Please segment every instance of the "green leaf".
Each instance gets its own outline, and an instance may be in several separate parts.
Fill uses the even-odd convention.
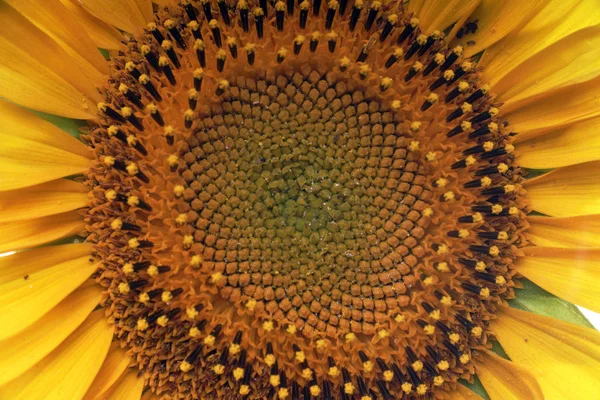
[[[478,377],[474,375],[474,381],[473,383],[469,383],[469,382],[463,379],[459,379],[459,383],[465,386],[469,389],[474,392],[481,397],[486,400],[490,400],[490,398]]]
[[[576,306],[553,295],[526,279],[519,279],[519,282],[525,287],[522,289],[515,289],[516,298],[509,301],[510,306],[522,310],[554,318],[586,327],[593,328],[591,324],[579,310]]]
[[[46,120],[72,136],[79,139],[80,133],[79,129],[87,123],[84,121],[75,120],[41,112],[29,109],[33,113],[45,120]]]

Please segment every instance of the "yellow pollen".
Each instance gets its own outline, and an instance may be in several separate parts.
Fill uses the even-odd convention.
[[[421,34],[416,38],[417,43],[422,46],[423,45],[426,43],[428,38],[427,35]]]
[[[431,277],[427,277],[422,280],[423,285],[428,286],[432,285],[433,283],[433,278]]]
[[[439,320],[441,316],[441,314],[440,310],[436,310],[438,309],[434,310],[428,315],[433,319],[436,320]]]
[[[187,307],[186,310],[186,314],[189,319],[194,320],[198,315],[199,314],[197,310],[193,307]]]
[[[373,363],[371,361],[367,361],[363,363],[363,369],[367,372],[371,372],[373,369]]]
[[[475,157],[474,157],[470,155],[465,160],[466,165],[468,166],[473,165],[476,161]]]
[[[429,207],[424,210],[423,209],[423,214],[425,217],[429,217],[433,215],[433,211],[432,208]]]
[[[419,141],[411,141],[410,145],[408,147],[410,151],[418,151],[420,146],[420,145]]]
[[[176,197],[181,197],[183,194],[185,190],[184,186],[182,185],[176,185],[174,188],[174,193]]]
[[[424,66],[421,62],[417,61],[418,62],[415,62],[411,68],[415,71],[418,72],[422,70]]]
[[[423,327],[425,333],[428,335],[433,335],[435,331],[435,327],[432,325],[427,324],[424,328]]]
[[[147,84],[151,82],[151,81],[148,75],[142,73],[138,79],[139,82],[143,84]]]
[[[208,335],[203,339],[203,343],[208,346],[212,346],[215,344],[216,338],[212,335]]]
[[[133,110],[129,107],[122,107],[120,111],[121,115],[126,118],[132,115],[133,114]]]
[[[172,19],[168,19],[164,21],[163,26],[168,29],[173,29],[175,27],[175,23]]]
[[[168,317],[167,317],[163,315],[157,319],[157,324],[161,326],[161,327],[165,327],[167,324],[169,320]]]
[[[304,379],[308,380],[312,380],[313,376],[313,373],[311,369],[310,368],[306,368],[302,370],[301,375]]]
[[[483,331],[481,327],[477,326],[471,329],[471,335],[478,338],[481,336]]]
[[[419,132],[417,131],[421,130],[422,124],[420,121],[413,121],[410,126],[410,130],[414,132]]]
[[[449,192],[445,192],[443,195],[444,200],[448,202],[451,201],[455,200],[455,194],[451,191],[447,191]]]
[[[129,248],[133,249],[137,249],[138,248],[140,244],[138,239],[136,238],[131,238],[133,239],[129,239],[128,244]]]
[[[405,316],[401,314],[399,314],[393,319],[398,323],[400,323],[405,321]]]
[[[297,329],[295,325],[291,324],[289,324],[286,329],[286,332],[293,335],[294,334],[297,332]],[[318,340],[317,343],[317,347],[319,343],[319,341]]]
[[[211,19],[209,22],[209,26],[211,29],[215,29],[219,27],[219,22],[215,19]]]
[[[105,198],[110,201],[112,201],[116,199],[117,195],[116,191],[115,191],[111,189],[105,192]]]
[[[158,64],[159,62],[159,66],[164,67],[169,65],[169,59],[167,57],[163,56],[162,55],[159,59]]]
[[[249,386],[247,385],[241,385],[240,389],[239,390],[239,394],[241,395],[245,395],[249,394],[250,390]]]
[[[225,50],[221,49],[216,52],[216,58],[222,60],[224,60],[226,58],[227,54]]]
[[[489,254],[492,256],[497,256],[499,253],[499,248],[496,246],[491,246],[489,250]]]
[[[440,301],[443,305],[450,306],[452,305],[452,298],[449,296],[443,296]]]
[[[188,249],[193,245],[194,241],[194,237],[191,235],[185,235],[183,239],[183,244],[184,248]]]
[[[447,262],[440,262],[436,265],[436,269],[441,272],[449,272],[449,268]]]
[[[232,343],[229,348],[229,352],[232,356],[233,355],[239,354],[241,350],[241,346],[238,344]]]
[[[268,321],[270,320],[263,322],[262,327],[266,332],[270,332],[274,329],[274,325],[273,321]]]
[[[427,392],[428,388],[425,384],[420,384],[417,388],[416,392],[420,395],[424,395]]]
[[[121,94],[126,94],[129,90],[128,86],[123,83],[121,83],[118,88],[119,92],[123,93]]]
[[[439,376],[434,377],[433,382],[435,387],[436,386],[441,386],[444,382],[444,378],[438,375]]]
[[[199,337],[201,333],[199,329],[197,327],[193,327],[189,330],[188,334],[191,338],[195,338]]]
[[[439,98],[439,96],[435,93],[430,93],[427,98],[427,102],[432,103],[432,104],[437,102]]]
[[[501,173],[505,173],[508,169],[508,165],[504,163],[499,163],[497,167],[498,171]]]
[[[298,363],[302,363],[304,362],[306,358],[304,352],[302,351],[298,351],[296,352],[295,353],[295,359]]]
[[[455,344],[459,342],[460,340],[460,336],[459,334],[454,332],[449,335],[450,342],[453,344]]]
[[[412,367],[416,372],[420,372],[423,368],[423,363],[419,360],[418,360],[413,363],[412,362]]]
[[[273,387],[278,387],[280,384],[280,379],[279,375],[271,375],[269,379],[270,383]]]
[[[243,369],[239,367],[233,370],[233,376],[236,381],[238,381],[242,379],[244,375],[244,369]]]
[[[395,47],[393,51],[393,56],[397,58],[401,58],[404,54],[404,50],[400,47]]]
[[[389,382],[390,382],[393,380],[394,376],[393,372],[391,370],[387,370],[383,372],[384,381]]]
[[[127,142],[129,146],[135,146],[137,144],[138,140],[136,136],[132,135],[128,135],[127,138]]]
[[[355,390],[355,389],[354,385],[350,382],[348,382],[344,384],[344,393],[350,395],[354,394]]]
[[[224,373],[225,367],[219,363],[212,368],[214,373],[218,375],[220,375]]]
[[[257,301],[256,300],[251,298],[246,302],[245,306],[248,310],[253,311],[257,303]]]
[[[420,22],[420,20],[418,18],[414,17],[410,19],[409,23],[412,27],[416,27]]]
[[[434,57],[434,62],[439,65],[443,63],[444,62],[446,58],[445,58],[444,54],[440,53],[436,53]]]
[[[135,206],[139,205],[139,198],[136,196],[129,196],[127,200],[127,204],[130,206]]]
[[[187,25],[187,27],[191,29],[192,31],[196,31],[198,30],[200,26],[197,21],[190,21]]]
[[[327,348],[327,343],[324,339],[320,339],[316,341],[316,346],[318,350],[323,350]]]
[[[372,400],[372,397],[370,396],[365,396],[367,395],[363,396],[362,396],[360,400]]]
[[[145,331],[149,326],[148,322],[143,318],[137,320],[137,330],[141,331]]]
[[[347,57],[344,57],[339,60],[339,62],[341,67],[347,67],[351,64],[351,60]]]
[[[298,45],[300,45],[304,43],[306,39],[306,37],[302,35],[297,35],[294,40],[294,43]]]
[[[447,371],[450,366],[448,361],[444,360],[441,360],[437,365],[438,369],[441,371]]]
[[[404,382],[401,386],[401,387],[404,392],[404,393],[409,394],[412,392],[412,384],[407,382]]]
[[[188,121],[192,121],[194,118],[194,111],[190,109],[187,109],[184,113],[184,120]]]
[[[249,53],[251,53],[255,51],[256,45],[253,43],[249,43],[244,46],[244,50]]]
[[[484,187],[489,187],[491,185],[492,181],[488,176],[483,176],[485,177],[481,178],[481,186]]]
[[[470,61],[466,61],[461,64],[461,69],[468,72],[469,71],[473,68],[473,63],[469,62]]]
[[[156,276],[158,273],[158,269],[155,265],[151,265],[147,270],[148,275],[152,277]]]
[[[453,70],[445,70],[443,74],[443,78],[447,81],[449,81],[453,79],[455,75]]]
[[[447,185],[448,181],[448,180],[444,178],[440,178],[435,181],[437,187],[443,188]]]
[[[338,34],[338,33],[334,31],[329,31],[326,36],[328,40],[328,41],[332,41],[336,40],[339,35]]]
[[[463,121],[461,124],[461,128],[463,131],[468,133],[472,131],[472,123],[468,121]]]
[[[202,257],[198,255],[195,255],[191,257],[191,258],[190,264],[195,268],[199,268],[202,263]]]
[[[136,175],[139,171],[139,169],[135,163],[131,163],[127,165],[126,170],[128,171],[129,175]]]
[[[511,215],[515,215],[519,214],[519,209],[516,207],[513,206],[509,208],[509,214]]]
[[[488,298],[490,296],[490,292],[489,288],[482,288],[480,291],[480,296],[483,298]]]
[[[498,115],[499,111],[499,109],[495,107],[493,107],[489,109],[489,112],[492,117],[494,117]]]
[[[392,23],[390,24],[395,24],[398,20],[398,16],[396,14],[392,14],[387,17],[388,22]]]
[[[503,208],[500,204],[494,204],[492,207],[492,214],[498,214],[502,212]]]
[[[273,354],[269,354],[265,356],[265,360],[264,360],[266,365],[270,367],[275,364],[276,360],[274,355]]]
[[[460,81],[458,84],[458,88],[460,92],[464,92],[468,90],[470,86],[467,81]]]
[[[466,102],[464,102],[460,107],[463,113],[468,113],[472,111],[472,105],[470,103]]]
[[[198,68],[193,71],[193,76],[195,79],[199,79],[203,78],[204,74],[204,70],[202,68]],[[171,129],[173,128],[171,127],[170,127]]]
[[[384,339],[388,337],[389,337],[390,333],[388,330],[382,329],[377,332],[377,334],[380,339]]]
[[[504,186],[504,189],[505,193],[509,193],[513,192],[516,188],[515,185],[509,184],[508,184]]]
[[[218,85],[219,89],[225,90],[225,89],[229,88],[229,81],[225,80],[226,79],[221,79]]]
[[[143,304],[147,304],[149,302],[150,298],[148,294],[146,293],[141,293],[138,298],[138,301]]]
[[[175,220],[177,225],[180,226],[184,225],[187,221],[187,215],[185,214],[179,214]]]
[[[168,302],[172,300],[173,298],[173,296],[171,292],[169,291],[164,291],[161,296],[161,300],[164,302]]]
[[[371,67],[367,64],[362,64],[359,69],[359,71],[360,75],[365,76],[369,74],[371,70]]]
[[[461,364],[465,364],[469,362],[470,360],[470,355],[466,353],[465,353],[460,356],[460,360]]]
[[[112,125],[107,128],[107,133],[109,136],[113,136],[117,134],[119,130],[118,126]]]
[[[125,65],[125,69],[130,72],[137,68],[136,67],[135,63],[128,61]]]
[[[127,263],[123,265],[122,269],[125,274],[130,274],[134,272],[134,269],[132,264],[131,263]]]
[[[350,343],[357,339],[355,334],[350,332],[345,335],[345,341],[348,343]]]
[[[211,275],[211,282],[214,284],[218,283],[220,281],[224,278],[224,275],[220,272],[216,272]]]
[[[340,372],[338,368],[334,366],[332,367],[330,367],[328,371],[328,375],[329,375],[335,378],[336,377],[340,375]]]
[[[477,223],[482,221],[483,219],[483,217],[481,213],[478,212],[472,215],[473,221],[473,222]]]
[[[232,36],[230,36],[226,38],[226,42],[228,46],[229,47],[231,48],[236,46],[236,38]]]
[[[383,77],[381,81],[381,87],[384,89],[386,89],[392,86],[393,82],[393,80],[392,79],[388,77]]]
[[[310,392],[312,396],[319,396],[321,392],[321,391],[320,387],[316,385],[312,385],[310,388]]]
[[[475,267],[476,271],[482,272],[486,270],[487,266],[486,266],[485,262],[481,261],[478,261]]]
[[[122,282],[118,285],[118,289],[121,294],[126,294],[130,292],[130,288],[127,282]]]
[[[436,253],[440,255],[447,254],[449,250],[447,245],[443,244],[439,246],[436,252]]]
[[[499,233],[498,231],[498,239],[501,240],[507,240],[509,238],[508,233],[504,231],[500,231]]]
[[[469,231],[464,229],[460,229],[458,233],[459,238],[463,238],[463,239],[468,237],[469,235]]]
[[[116,161],[114,157],[110,156],[105,156],[103,159],[104,164],[108,166],[113,166],[115,162]]]
[[[284,399],[288,397],[289,395],[289,390],[286,388],[280,388],[278,391],[278,396],[280,399]]]
[[[191,370],[192,369],[192,365],[186,361],[183,361],[180,365],[180,370],[183,372],[187,372]]]

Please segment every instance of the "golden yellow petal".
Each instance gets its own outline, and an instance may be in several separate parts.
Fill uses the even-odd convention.
[[[544,289],[561,298],[570,302],[600,313],[600,284],[600,249],[587,249],[540,247],[536,246],[522,249],[525,255],[517,260],[517,271]]]
[[[101,299],[102,290],[99,285],[94,284],[77,289],[39,320],[19,334],[0,342],[2,349],[2,355],[0,359],[0,386],[16,378],[29,369],[59,346],[69,335],[75,331],[94,309]]]
[[[6,99],[30,108],[56,115],[79,119],[93,119],[96,115],[96,104],[102,100],[95,87],[102,82],[93,82],[73,61],[73,60],[61,46],[6,3],[0,2],[0,58],[2,62],[0,66],[0,96]]]
[[[538,13],[548,0],[530,0],[523,2],[488,0],[482,0],[468,20],[477,21],[478,26],[478,30],[473,34],[468,35],[465,39],[474,44],[470,45],[466,45],[464,53],[465,57],[470,57],[500,40],[511,32],[520,27]]]
[[[524,182],[524,186],[527,190],[527,196],[530,200],[533,209],[547,215],[561,217],[600,214],[600,162],[594,161],[556,169],[548,173]]]
[[[551,45],[521,64],[505,76],[493,86],[493,92],[498,95],[497,100],[504,102],[503,109],[505,113],[515,108],[525,100],[537,96],[543,95],[555,90],[591,80],[600,75],[600,70],[595,63],[600,55],[600,25],[580,30]]]
[[[37,399],[54,400],[79,399],[83,397],[101,366],[107,354],[113,335],[113,328],[105,319],[103,309],[91,314],[81,326],[50,354],[18,378],[4,386],[0,387],[0,398],[13,400],[24,399]]]
[[[136,1],[126,0],[86,0],[81,2],[85,10],[101,20],[122,30],[131,33],[137,33],[146,27],[147,22],[139,8]]]
[[[456,384],[456,391],[450,395],[450,399],[453,400],[482,400],[482,398],[471,390],[460,384]]]
[[[512,130],[519,133],[515,137],[515,144],[543,135],[553,129],[575,122],[599,116],[600,114],[600,77],[591,81],[571,86],[557,91],[543,98],[517,108],[508,114],[503,114],[509,122]]]
[[[82,243],[80,244],[70,244],[55,246],[51,246],[25,251],[19,252],[10,256],[0,257],[0,285],[14,280],[27,279],[32,274],[52,266],[71,260],[91,255],[93,247],[91,243]]]
[[[547,400],[579,399],[592,399],[600,397],[600,376],[598,367],[600,362],[600,332],[551,318],[507,307],[503,307],[500,311],[497,319],[493,321],[492,328],[507,353],[514,362],[526,368],[533,373],[541,387]]]
[[[554,43],[576,31],[600,23],[600,13],[598,9],[596,0],[551,0],[546,2],[546,6],[522,28],[511,33],[484,52],[480,65],[485,65],[482,75],[483,80],[492,86],[523,62]]]
[[[530,139],[518,143],[516,152],[519,165],[529,168],[538,169],[556,168],[600,159],[600,136],[596,133],[600,131],[600,117],[595,117],[570,124],[566,126],[553,129]]]
[[[136,370],[132,369],[123,376],[115,385],[111,390],[109,397],[112,400],[137,400],[141,399],[144,386],[144,377],[138,377],[138,373]]]
[[[57,0],[45,0],[42,7],[39,0],[5,0],[8,4],[24,16],[61,46],[92,82],[100,82],[105,74],[109,73],[108,64],[83,28],[67,9]]]
[[[120,346],[118,342],[113,342],[106,358],[102,366],[88,390],[83,400],[93,400],[103,398],[107,392],[124,373],[126,370],[130,361],[130,357],[126,353]]]
[[[85,10],[77,0],[60,0],[63,5],[68,9],[83,27],[96,46],[103,49],[112,50],[118,49],[122,40],[125,40],[124,36],[117,30],[115,28],[95,17]]]
[[[529,216],[528,219],[530,226],[525,232],[527,239],[539,246],[566,248],[600,248],[600,215],[585,215],[587,216],[557,218],[553,217],[533,216]]]
[[[525,368],[517,364],[502,358],[491,352],[487,351],[483,351],[480,358],[475,360],[476,368],[476,372],[484,387],[492,400],[544,400],[544,396],[538,383],[532,373]]]
[[[82,184],[71,182],[81,187],[75,191],[67,191],[61,190],[60,185],[64,180],[58,180],[26,188],[12,191],[0,192],[0,223],[38,218],[74,210],[84,207],[88,204],[88,196],[86,187]]]
[[[449,26],[460,19],[474,8],[473,4],[479,4],[480,0],[426,0],[415,16],[421,21],[419,25],[421,29],[425,34],[429,34],[436,30],[442,31]]]
[[[29,274],[26,280],[22,277],[0,285],[0,327],[0,340],[14,336],[36,322],[82,284],[96,269],[96,264],[90,261],[90,256],[84,256],[55,265]]]
[[[426,1],[427,0],[411,0],[408,4],[407,10],[409,14],[413,12],[416,16],[420,13],[422,8]],[[164,1],[169,1],[167,0],[161,0]]]
[[[135,0],[140,11],[146,21],[152,21],[154,18],[153,8],[151,0]]]
[[[0,253],[31,248],[66,237],[75,235],[83,231],[85,227],[82,217],[75,211],[29,220],[0,223]]]

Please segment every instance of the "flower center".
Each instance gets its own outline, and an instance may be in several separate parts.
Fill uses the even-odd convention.
[[[87,211],[89,237],[104,262],[97,280],[107,288],[106,308],[121,341],[130,351],[155,393],[172,397],[252,398],[301,396],[405,398],[447,388],[468,371],[474,349],[486,348],[488,324],[500,299],[512,294],[512,267],[523,223],[518,169],[512,166],[510,135],[505,134],[485,85],[480,85],[471,63],[460,61],[461,48],[443,49],[440,33],[419,34],[417,21],[374,1],[368,8],[362,2],[284,3],[251,9],[241,0],[233,10],[224,2],[183,2],[183,6],[157,13],[156,22],[113,58],[113,73],[103,90],[105,102],[98,105],[104,119],[86,136],[98,159],[88,178],[94,204]]]

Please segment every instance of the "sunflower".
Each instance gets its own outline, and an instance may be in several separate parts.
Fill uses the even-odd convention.
[[[15,253],[0,259],[0,399],[32,399],[476,399],[486,395],[493,399],[600,399],[600,336],[569,302],[600,312],[600,142],[596,137],[600,122],[600,10],[594,0],[533,0],[524,2],[487,0],[336,1],[124,0],[5,0],[0,3],[0,113],[3,119],[0,159],[0,252]]]

